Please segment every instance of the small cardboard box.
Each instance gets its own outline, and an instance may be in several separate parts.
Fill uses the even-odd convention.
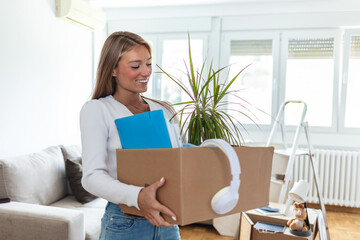
[[[228,186],[232,177],[228,160],[224,154],[220,149],[213,147],[188,147],[184,148],[160,149],[118,149],[116,153],[117,155],[117,171],[119,181],[138,186],[146,186],[160,180],[161,176],[166,178],[166,184],[157,191],[157,199],[175,213],[177,217],[176,223],[170,218],[165,215],[164,217],[168,222],[185,225],[226,215],[218,215],[211,208],[211,200],[215,193],[224,187]],[[239,159],[241,168],[239,196],[238,204],[228,215],[255,208],[268,205],[269,199],[269,190],[273,153],[274,149],[271,147],[234,147]],[[134,207],[130,207],[120,204],[120,207],[124,213],[142,216],[141,212]]]
[[[308,216],[312,232],[310,236],[304,237],[306,236],[298,236],[291,234],[289,229],[290,228],[286,227],[284,233],[264,232],[260,231],[254,228],[254,225],[258,222],[263,222],[273,224],[282,225],[286,226],[287,221],[291,218],[283,215],[277,215],[267,216],[263,215],[255,210],[253,210],[246,212],[242,212],[241,217],[239,236],[238,239],[241,240],[311,240],[315,239],[316,233],[316,228],[317,214],[314,209],[308,209]]]

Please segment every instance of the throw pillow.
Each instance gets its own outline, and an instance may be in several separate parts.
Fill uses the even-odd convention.
[[[73,194],[78,201],[83,204],[89,202],[93,200],[97,197],[86,191],[83,187],[81,183],[82,173],[82,161],[81,157],[79,157],[75,159],[66,159],[65,164],[66,171],[66,175],[68,179],[71,190]]]
[[[66,176],[63,156],[59,146],[52,146],[36,152],[0,160],[0,197],[3,198],[9,197],[12,201],[45,205],[50,204],[66,196],[67,194],[67,180]]]
[[[63,154],[65,162],[68,159],[73,160],[77,158],[81,157],[82,153],[81,154],[81,149],[80,145],[68,145],[66,146],[60,145],[61,150]]]

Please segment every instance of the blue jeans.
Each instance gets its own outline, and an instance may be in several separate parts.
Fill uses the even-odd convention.
[[[179,240],[180,238],[179,230],[178,226],[168,227],[157,227],[153,225],[145,218],[125,216],[122,212],[118,205],[108,202],[104,215],[101,221],[101,229],[100,240],[166,240]]]

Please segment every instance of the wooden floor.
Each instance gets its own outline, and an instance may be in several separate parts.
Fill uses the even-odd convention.
[[[327,213],[328,223],[330,231],[330,235],[332,240],[360,240],[360,213],[352,212],[350,213],[334,211],[329,211],[328,209]],[[232,237],[220,236],[214,228],[210,225],[196,224],[192,225],[180,227],[181,240],[232,240]],[[319,239],[318,235],[315,239]]]

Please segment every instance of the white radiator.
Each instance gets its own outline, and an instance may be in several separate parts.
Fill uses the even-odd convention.
[[[315,161],[317,164],[322,190],[324,204],[351,207],[360,207],[360,152],[346,151],[315,149]],[[311,185],[308,196],[308,203],[319,203],[316,188],[314,181],[314,177],[308,156],[300,156],[295,160],[293,172],[293,183],[301,179],[307,180]]]

